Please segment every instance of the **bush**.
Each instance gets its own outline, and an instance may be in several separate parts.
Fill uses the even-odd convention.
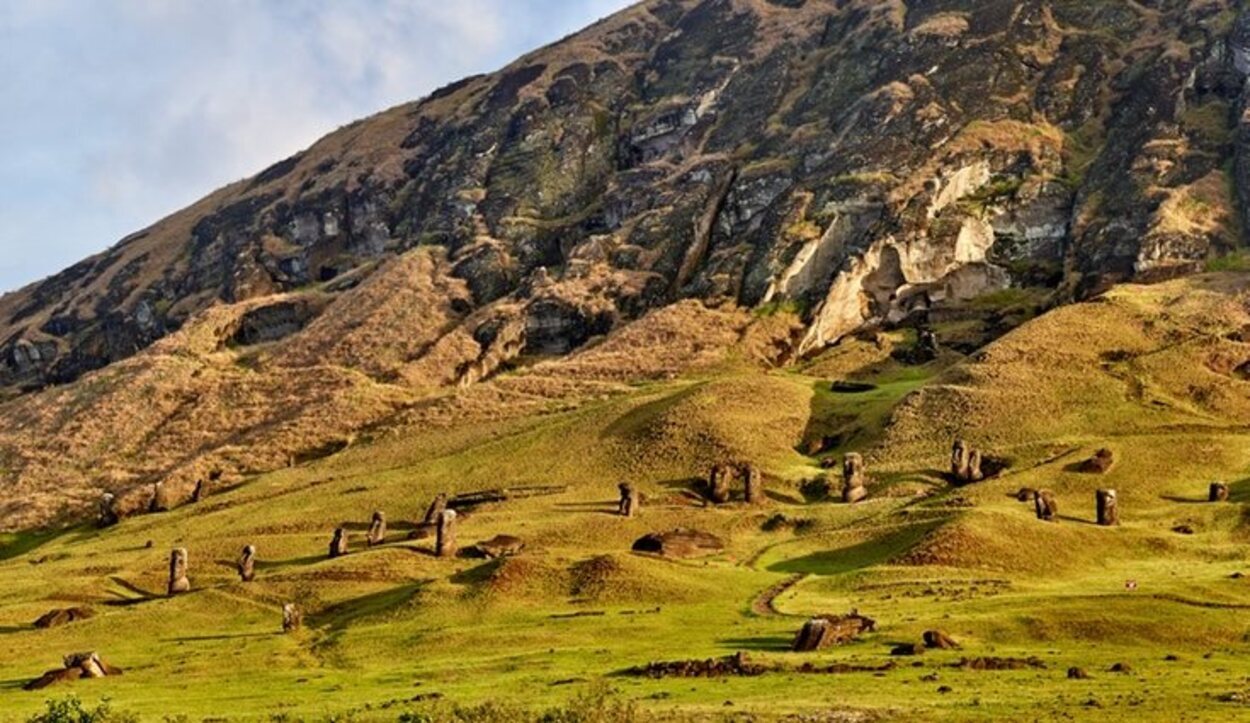
[[[108,699],[104,699],[94,708],[87,708],[77,696],[71,695],[61,699],[48,699],[44,711],[29,718],[27,723],[137,723],[138,719],[134,714],[112,710]]]

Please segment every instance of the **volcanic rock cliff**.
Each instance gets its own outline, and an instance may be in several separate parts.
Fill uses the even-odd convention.
[[[0,299],[0,392],[7,427],[0,429],[0,480],[23,492],[72,477],[86,490],[66,504],[80,510],[92,491],[184,472],[186,478],[271,467],[426,405],[431,392],[475,385],[524,359],[568,356],[595,340],[647,315],[657,351],[686,332],[676,317],[771,364],[816,351],[864,328],[921,324],[1009,288],[1032,290],[1040,306],[1083,297],[1126,279],[1153,280],[1191,271],[1239,246],[1250,189],[1250,121],[1242,120],[1250,62],[1250,17],[1228,0],[648,0],[489,75],[467,78],[418,101],[352,124],[253,177],[225,188],[57,275]],[[121,397],[144,407],[142,417],[89,433],[80,417],[121,406]],[[633,357],[641,376],[679,371],[702,351],[689,348],[664,365]],[[742,307],[794,313],[794,326],[752,321]]]

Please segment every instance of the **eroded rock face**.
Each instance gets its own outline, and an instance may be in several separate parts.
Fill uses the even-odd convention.
[[[1084,294],[1117,279],[1182,272],[1236,241],[1229,218],[1238,213],[1227,189],[1248,198],[1243,103],[1248,21],[1217,3],[1175,3],[1142,14],[1123,7],[959,0],[900,11],[890,4],[695,0],[649,0],[493,74],[464,79],[421,100],[371,117],[128,238],[114,248],[0,300],[0,385],[26,389],[65,381],[133,353],[181,326],[195,311],[321,283],[332,293],[360,282],[379,258],[428,243],[443,246],[477,306],[521,302],[534,351],[562,354],[624,318],[680,296],[731,298],[746,305],[793,300],[811,309],[805,348],[817,348],[866,323],[892,322],[1011,285],[1044,285]],[[598,264],[618,279],[598,305],[536,294],[529,281],[541,267],[558,286]],[[238,344],[282,339],[308,322],[307,310],[283,302],[255,310],[238,329]],[[1235,158],[1229,178],[1220,159]]]

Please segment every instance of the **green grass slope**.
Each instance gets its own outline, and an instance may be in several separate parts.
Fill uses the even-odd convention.
[[[488,423],[416,425],[313,463],[267,474],[191,506],[126,520],[117,527],[12,535],[0,546],[0,720],[24,720],[52,697],[103,698],[148,720],[397,720],[405,713],[472,720],[456,707],[495,703],[504,721],[608,690],[635,718],[861,720],[1232,720],[1250,718],[1250,578],[1241,578],[1250,531],[1250,385],[1238,370],[1250,357],[1249,276],[1218,274],[1147,287],[1120,287],[1099,301],[1058,309],[1022,327],[965,361],[909,368],[862,350],[841,349],[792,369],[767,371],[731,362],[540,413]],[[408,541],[407,534],[435,494],[523,485],[566,485],[563,493],[484,504],[460,520],[462,546],[505,533],[525,539],[526,551],[505,561],[434,558],[429,540]],[[764,468],[768,505],[704,507],[691,485],[716,460],[751,460]],[[802,655],[787,648],[807,616],[853,609],[878,620],[877,630],[846,646]],[[624,673],[644,663],[732,655],[788,669],[751,677],[649,678]],[[872,499],[849,507],[819,495],[820,458],[852,449],[867,453]],[[678,562],[628,551],[641,534],[681,526],[713,532],[728,542],[723,554]],[[952,489],[940,476],[957,433],[1012,464],[1000,478]],[[78,650],[98,650],[126,674],[35,692],[20,686]],[[953,635],[963,649],[892,658],[890,649],[936,627]],[[162,594],[170,548],[189,549],[193,592],[171,599]],[[1060,503],[1059,523],[1043,523],[1011,495],[1020,487],[1050,488]],[[97,616],[58,629],[36,631],[30,623],[49,608],[92,605]],[[1108,529],[1093,525],[1095,489],[1118,489],[1124,524]],[[613,516],[617,482],[636,481],[647,498],[640,518]],[[258,580],[238,583],[232,561],[245,543],[259,547]],[[1037,658],[1039,666],[980,671],[956,664],[977,657]],[[388,512],[388,544],[365,550],[363,532],[374,509]],[[1117,463],[1103,476],[1081,472],[1076,465],[1102,446],[1114,450]],[[288,636],[280,631],[280,607],[291,600],[308,611],[304,630]],[[353,531],[352,554],[326,560],[330,531],[341,524]],[[1207,483],[1217,478],[1232,484],[1230,503],[1205,503]],[[840,377],[872,382],[875,390],[833,394],[828,383]],[[803,663],[846,665],[840,672],[797,672]],[[1089,679],[1068,680],[1069,667],[1085,668]],[[812,457],[814,438],[828,448]]]

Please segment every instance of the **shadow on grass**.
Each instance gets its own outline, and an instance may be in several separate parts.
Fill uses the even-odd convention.
[[[618,501],[608,501],[604,502],[564,503],[554,504],[554,508],[567,511],[586,512],[593,512],[613,516],[617,516]]]
[[[327,636],[325,642],[331,644],[349,628],[363,621],[392,613],[411,602],[429,582],[418,581],[338,603],[310,617],[308,621],[311,626],[323,629]]]
[[[104,601],[105,605],[116,607],[127,607],[155,600],[163,599],[164,596],[144,589],[118,576],[111,576],[109,580],[124,590],[139,597],[127,597],[123,594],[116,591],[110,591],[117,599]]]
[[[199,642],[265,638],[285,635],[280,631],[276,630],[272,632],[260,633],[248,633],[190,636],[186,636],[163,639],[161,642]]]
[[[81,527],[49,531],[41,531],[0,534],[0,562],[16,558],[33,552],[48,543],[71,534],[76,535],[72,541],[80,541],[94,534],[94,528]]]
[[[265,561],[267,560],[257,560],[255,565],[258,570],[280,570],[293,567],[311,565],[327,559],[327,555],[311,555],[302,557],[283,560]],[[233,567],[233,563],[229,564]]]
[[[1066,522],[1091,526],[1098,526],[1095,520],[1086,519],[1073,516],[1060,514],[1056,516],[1058,520]]]
[[[9,680],[0,681],[0,690],[21,690],[29,681],[29,679],[13,679]]]
[[[838,549],[815,552],[804,556],[781,561],[768,566],[767,571],[828,576],[838,575],[885,563],[909,549],[921,540],[923,536],[938,526],[940,520],[924,524],[918,524],[882,539],[871,540]]]
[[[729,638],[718,640],[717,644],[732,650],[738,650],[764,652],[785,652],[791,650],[794,638],[786,636],[762,636],[751,638]]]
[[[1182,504],[1220,504],[1211,502],[1206,498],[1191,498],[1172,495],[1161,495],[1161,499],[1170,502]],[[1230,502],[1231,500],[1231,492],[1230,494]]]
[[[0,635],[5,635],[36,630],[33,626],[25,626],[17,625],[15,626],[0,626]]]

